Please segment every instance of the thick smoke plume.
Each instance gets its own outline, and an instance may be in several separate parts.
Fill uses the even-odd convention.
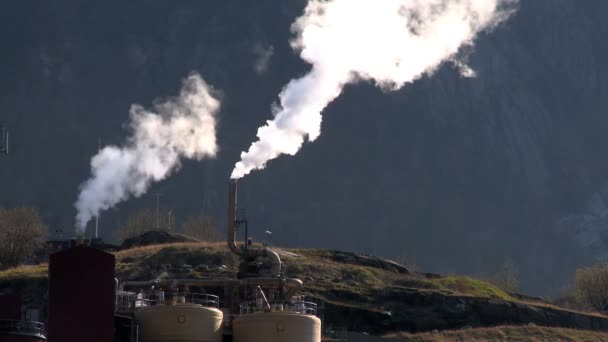
[[[477,34],[494,27],[514,13],[515,0],[310,0],[303,14],[291,27],[296,36],[291,43],[293,48],[299,51],[301,58],[312,65],[311,71],[302,77],[289,82],[279,95],[280,104],[274,119],[258,129],[258,141],[253,143],[247,152],[243,152],[232,173],[232,178],[241,178],[253,170],[263,168],[268,161],[282,154],[294,155],[301,147],[306,138],[312,142],[319,136],[322,119],[321,113],[327,105],[339,95],[345,85],[367,79],[384,89],[395,90],[425,75],[432,74],[442,62],[453,61],[465,76],[474,76],[473,71],[458,57],[463,48],[471,47]]]
[[[152,110],[147,110],[138,104],[131,105],[129,126],[132,133],[123,147],[111,146],[106,147],[93,157],[91,163],[92,177],[81,185],[79,196],[75,204],[77,211],[76,224],[82,231],[91,218],[131,196],[140,196],[147,191],[151,183],[162,180],[180,167],[180,158],[199,159],[215,156],[218,148],[216,144],[216,116],[221,102],[213,95],[213,91],[198,74],[194,73],[184,79],[179,96],[155,102]]]

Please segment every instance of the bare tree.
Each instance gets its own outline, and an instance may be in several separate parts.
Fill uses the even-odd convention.
[[[38,213],[34,208],[24,208],[4,209],[0,209],[0,266],[6,267],[15,266],[25,261],[29,258],[33,256],[37,249],[41,247],[42,239],[47,230]]]
[[[393,259],[394,261],[410,270],[411,271],[415,271],[419,268],[418,267],[416,263],[415,257],[411,254],[407,252],[404,252],[399,255]]]
[[[507,258],[502,265],[499,271],[490,276],[488,280],[491,283],[502,290],[510,293],[514,293],[519,291],[519,287],[518,272],[517,268],[511,259]]]
[[[576,270],[574,287],[578,298],[582,303],[588,307],[605,313],[608,312],[608,263],[602,262],[603,263],[598,263],[590,267],[582,268]]]
[[[180,231],[182,234],[190,236],[202,241],[220,241],[222,238],[221,234],[217,230],[215,221],[212,217],[206,216],[198,216],[194,217],[191,217],[182,224]]]
[[[171,210],[161,209],[158,211],[150,209],[142,209],[127,218],[127,222],[119,227],[115,233],[116,237],[122,240],[142,234],[148,231],[168,231],[172,229],[175,222],[175,218]]]

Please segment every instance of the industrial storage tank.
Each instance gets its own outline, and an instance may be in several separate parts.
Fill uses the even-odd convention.
[[[150,306],[142,306],[135,311],[135,317],[139,326],[139,330],[140,342],[221,342],[223,337],[222,325],[223,317],[223,313],[214,305],[198,304],[191,302],[179,301],[176,303],[167,303]],[[207,304],[212,302],[206,301]]]
[[[254,306],[249,304],[241,305],[241,315],[233,320],[233,334],[234,342],[321,342],[321,322],[319,318],[314,315],[307,303],[282,303],[280,304],[272,303],[272,311],[266,311],[262,310],[259,305]]]
[[[42,342],[46,341],[46,336],[45,325],[39,322],[10,320],[0,319],[0,342]]]
[[[58,342],[103,342],[112,341],[114,336],[115,272],[115,255],[82,245],[52,254],[49,259],[49,302],[48,340]]]

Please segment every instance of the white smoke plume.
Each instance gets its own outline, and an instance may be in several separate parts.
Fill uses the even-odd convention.
[[[131,196],[139,197],[146,192],[151,184],[165,178],[180,167],[180,161],[182,157],[199,160],[206,157],[214,157],[218,149],[216,142],[216,116],[221,103],[214,94],[213,89],[195,72],[184,79],[179,96],[155,102],[152,110],[147,110],[138,104],[131,105],[129,126],[132,133],[123,147],[107,146],[91,159],[92,177],[80,186],[80,192],[75,206],[77,210],[76,227],[82,231],[91,218]]]
[[[268,161],[282,154],[294,155],[301,147],[306,138],[312,142],[319,136],[323,109],[339,95],[346,84],[367,80],[385,89],[395,90],[425,75],[432,74],[442,62],[453,61],[465,76],[474,76],[474,72],[458,56],[461,49],[472,47],[474,38],[482,31],[491,29],[509,17],[514,11],[517,0],[309,0],[303,15],[296,20],[292,27],[295,37],[291,43],[293,48],[299,51],[301,58],[312,65],[311,71],[302,77],[290,81],[279,94],[280,104],[274,119],[258,129],[258,141],[253,143],[247,152],[243,152],[232,173],[231,178],[241,178],[255,169],[262,169]]]

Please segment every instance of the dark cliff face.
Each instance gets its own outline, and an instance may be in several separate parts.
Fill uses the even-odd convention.
[[[426,271],[482,274],[493,271],[508,257],[519,266],[524,290],[539,293],[556,288],[572,277],[573,269],[597,257],[585,248],[577,228],[591,198],[605,198],[607,180],[608,112],[608,48],[604,42],[608,28],[602,16],[608,8],[604,2],[522,1],[519,13],[506,24],[480,39],[469,59],[479,77],[463,80],[450,65],[396,93],[385,93],[366,84],[351,86],[326,111],[322,137],[293,157],[283,157],[245,179],[241,187],[241,205],[247,207],[254,235],[261,239],[265,230],[273,230],[273,243],[346,249],[388,256],[409,255]],[[184,164],[181,172],[151,189],[163,193],[162,205],[173,208],[178,218],[202,212],[224,219],[227,177],[239,155],[253,141],[257,127],[270,117],[270,106],[285,83],[308,69],[289,48],[289,26],[304,6],[305,1],[230,1],[193,3],[156,1],[61,4],[22,2],[0,5],[0,37],[4,47],[0,60],[0,120],[12,129],[12,154],[0,161],[0,206],[32,205],[38,207],[52,230],[72,230],[77,186],[89,176],[89,159],[96,152],[98,136],[104,144],[122,142],[130,103],[149,105],[155,97],[176,94],[181,78],[194,69],[224,94],[219,133],[221,152],[218,160]],[[102,216],[101,223],[105,236],[135,208],[156,205],[152,195],[125,202]],[[602,220],[596,220],[594,242],[603,247]],[[255,67],[262,55],[269,56],[266,71]]]

